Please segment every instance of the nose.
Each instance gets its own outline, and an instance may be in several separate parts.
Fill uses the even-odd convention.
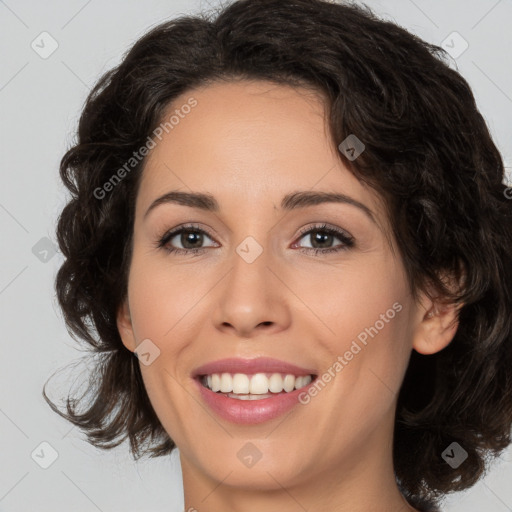
[[[279,273],[278,267],[270,254],[270,250],[265,249],[251,263],[251,258],[246,258],[243,252],[234,251],[230,263],[231,268],[226,277],[221,281],[216,309],[214,315],[215,328],[227,333],[231,332],[239,337],[251,338],[261,333],[268,335],[284,330],[289,326],[291,317],[289,305],[291,293],[278,277]]]

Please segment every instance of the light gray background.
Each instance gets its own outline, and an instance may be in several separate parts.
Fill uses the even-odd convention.
[[[148,28],[179,13],[191,13],[200,8],[216,7],[217,2],[174,0],[124,1],[72,0],[30,1],[0,0],[0,63],[1,155],[0,224],[1,228],[0,303],[2,346],[0,400],[0,512],[55,512],[180,511],[184,508],[178,455],[136,463],[130,459],[126,444],[111,452],[98,451],[84,441],[81,433],[52,412],[41,397],[41,388],[53,371],[82,356],[66,331],[54,298],[53,280],[63,257],[48,250],[46,237],[54,241],[55,220],[67,198],[57,176],[60,158],[72,142],[80,110],[87,94],[100,75],[118,63],[122,55]],[[512,79],[510,57],[512,46],[512,0],[394,0],[367,0],[369,6],[432,43],[440,44],[455,30],[468,42],[469,48],[453,62],[473,88],[479,106],[509,167],[512,161]],[[484,479],[468,492],[455,495],[445,504],[445,512],[512,512],[512,450],[507,451]],[[45,60],[30,45],[44,30],[50,33],[60,46]],[[48,469],[42,469],[30,456],[37,447],[40,462],[49,461],[49,450],[38,446],[45,440],[57,451],[58,457]],[[448,39],[455,51],[462,48],[460,41]],[[59,394],[58,379],[49,390]]]

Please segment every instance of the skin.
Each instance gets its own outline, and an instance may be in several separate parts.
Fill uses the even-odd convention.
[[[380,196],[357,180],[344,165],[330,139],[322,98],[312,91],[261,81],[236,81],[211,84],[185,93],[168,108],[170,113],[193,96],[199,104],[155,146],[148,157],[136,201],[133,248],[127,300],[118,311],[118,328],[124,344],[131,352],[147,337],[160,349],[160,356],[141,370],[149,398],[164,428],[180,449],[186,509],[202,512],[279,510],[283,512],[316,511],[412,511],[396,487],[392,461],[392,439],[396,401],[412,349],[424,354],[436,353],[450,343],[458,326],[454,307],[438,308],[424,293],[414,302]],[[403,307],[308,404],[295,406],[289,414],[257,425],[237,425],[219,418],[202,402],[190,373],[201,364],[223,358],[269,356],[323,373],[348,350],[358,334],[374,324],[397,302]],[[285,212],[280,209],[282,196],[300,189],[343,193],[369,207],[376,222],[351,204],[325,203]],[[194,244],[205,249],[197,255],[169,253],[155,245],[165,232],[189,221],[212,233]],[[144,217],[152,201],[171,190],[210,193],[218,200],[221,209],[214,213],[174,203],[160,204]],[[337,237],[315,246],[314,233],[300,235],[300,229],[324,223],[344,230],[356,239],[354,247],[334,253],[315,254],[312,247],[333,247],[343,245]],[[250,235],[264,250],[251,264],[239,256],[235,248]],[[247,468],[236,455],[249,440],[263,455],[253,467]],[[179,234],[172,239],[173,247],[184,248]]]

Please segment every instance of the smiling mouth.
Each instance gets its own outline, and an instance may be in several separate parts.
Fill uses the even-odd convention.
[[[206,388],[216,393],[225,395],[227,397],[242,400],[259,400],[273,397],[273,396],[286,394],[304,388],[317,378],[315,374],[300,376],[296,376],[292,374],[278,373],[257,373],[253,374],[235,373],[215,373],[211,374],[198,376],[200,383]]]

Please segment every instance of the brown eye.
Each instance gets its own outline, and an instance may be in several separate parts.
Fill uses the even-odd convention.
[[[204,246],[206,239],[212,240],[209,234],[202,229],[191,226],[177,228],[167,233],[162,237],[161,237],[157,244],[158,248],[163,248],[170,253],[174,252],[181,253],[197,253],[203,251],[208,247],[215,246],[215,244]]]
[[[354,245],[354,239],[350,235],[339,229],[325,225],[320,226],[315,226],[302,231],[300,239],[305,239],[310,241],[310,247],[299,246],[299,249],[307,251],[313,251],[323,253],[335,252],[348,249]],[[341,242],[334,246],[333,245],[336,239]]]
[[[197,248],[197,246],[201,246],[204,238],[203,234],[197,231],[182,230],[181,233],[172,238],[178,238],[179,241],[185,249],[190,249]]]

